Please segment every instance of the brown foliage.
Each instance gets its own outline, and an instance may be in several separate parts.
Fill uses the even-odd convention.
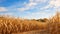
[[[58,11],[57,14],[49,20],[48,26],[50,34],[60,34],[60,13]]]
[[[20,32],[30,31],[35,30],[44,29],[44,25],[41,23],[37,21],[28,20],[24,20],[23,18],[23,20],[18,18],[7,17],[3,16],[5,17],[1,16],[0,19],[0,33],[3,34],[8,34]]]
[[[16,33],[21,32],[19,33],[23,32],[36,30],[43,30],[41,31],[46,30],[48,32],[50,33],[48,34],[60,34],[60,28],[59,30],[60,26],[60,13],[57,13],[56,15],[48,20],[46,19],[42,20],[45,21],[45,20],[47,21],[43,23],[39,21],[33,20],[22,19],[18,18],[10,17],[6,16],[8,17],[3,16],[5,17],[1,16],[0,17],[0,34],[7,34]],[[44,33],[43,31],[42,33]]]

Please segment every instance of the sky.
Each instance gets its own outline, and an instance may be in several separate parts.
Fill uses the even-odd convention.
[[[60,10],[60,0],[0,0],[0,15],[9,15],[18,17],[23,18],[29,19],[33,19],[46,18],[50,18],[51,16],[55,15],[56,11],[60,11],[59,8]]]

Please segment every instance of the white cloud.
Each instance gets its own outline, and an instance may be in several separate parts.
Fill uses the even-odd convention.
[[[33,9],[35,5],[36,7],[37,3],[32,3],[34,2],[26,4],[25,3],[25,7],[19,8],[17,8],[17,10],[21,11],[30,10],[28,9]]]
[[[23,11],[35,8],[35,6],[42,2],[42,3],[46,1],[47,0],[29,0],[29,3],[26,3],[25,1],[24,5],[25,3],[25,7],[19,8],[16,9],[19,11]]]
[[[44,12],[32,12],[34,13],[27,12],[27,15],[22,18],[29,19],[35,19],[44,18],[48,18],[48,15],[47,17],[48,13]],[[46,14],[47,14],[47,15],[46,16]]]
[[[36,13],[32,13],[32,15],[39,15],[46,14],[46,12],[34,12]]]
[[[21,12],[29,9],[30,8],[17,8],[19,12],[20,10]]]
[[[37,5],[37,3],[32,2],[26,5],[27,6],[31,7]]]
[[[24,3],[25,5],[25,7],[19,8],[18,7],[18,11],[23,11],[33,9],[40,3],[43,3],[47,1],[48,0],[29,0],[29,3]],[[48,3],[48,5],[41,8],[39,9],[45,10],[49,8],[52,8],[59,9],[60,5],[60,0],[50,0]],[[39,7],[38,6],[38,8],[39,8]]]
[[[45,18],[51,18],[49,17],[54,15],[54,13],[43,12],[41,11],[42,12],[38,12],[30,13],[28,12],[26,16],[25,16],[22,18],[29,19],[34,19]]]
[[[46,2],[46,0],[30,0],[30,2],[41,3],[42,2]]]
[[[60,0],[50,0],[49,4],[46,6],[42,8],[39,9],[45,9],[52,8],[52,7],[56,9],[59,9],[60,5]]]
[[[56,8],[60,7],[60,0],[51,0],[50,3],[50,5],[54,5]]]
[[[4,7],[0,7],[0,12],[4,11],[8,11],[8,9]]]

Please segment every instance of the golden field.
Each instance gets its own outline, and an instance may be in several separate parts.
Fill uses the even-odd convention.
[[[17,18],[5,16],[0,16],[0,34],[60,34],[60,13],[56,12],[58,13],[54,16],[48,19],[47,18],[43,19],[37,19],[39,20],[31,19],[33,20],[23,19]]]

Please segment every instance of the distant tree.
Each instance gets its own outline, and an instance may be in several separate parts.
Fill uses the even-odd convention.
[[[39,19],[36,21],[45,22],[49,19],[45,18],[43,19]]]

